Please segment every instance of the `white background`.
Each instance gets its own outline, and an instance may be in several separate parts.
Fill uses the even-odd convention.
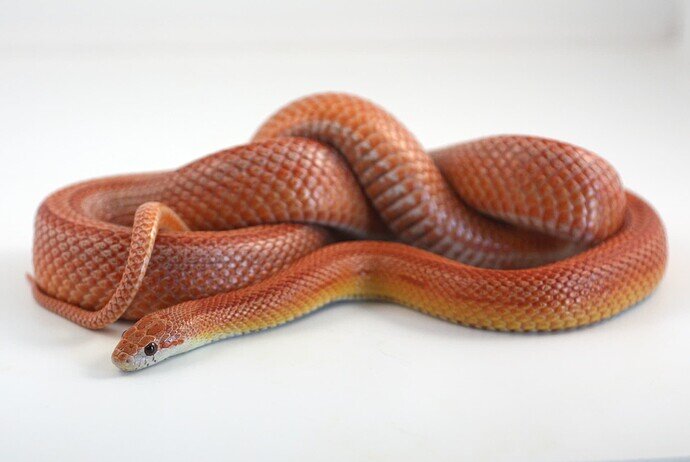
[[[4,222],[0,228],[0,459],[5,460],[460,460],[615,460],[690,456],[690,218],[688,169],[690,165],[690,8],[688,3],[665,1],[396,2],[346,1],[140,2],[48,1],[0,2],[0,202]],[[120,322],[98,333],[82,329],[36,306],[23,277],[31,268],[30,251],[33,215],[40,201],[53,190],[74,181],[118,173],[174,168],[210,152],[246,141],[265,117],[293,98],[323,90],[342,90],[366,96],[392,111],[429,147],[496,133],[529,133],[564,139],[598,152],[618,168],[626,185],[654,203],[668,228],[671,258],[666,277],[652,298],[613,320],[593,327],[555,335],[507,335],[462,328],[388,304],[342,303],[274,331],[214,344],[136,374],[121,374],[108,359],[126,323]]]

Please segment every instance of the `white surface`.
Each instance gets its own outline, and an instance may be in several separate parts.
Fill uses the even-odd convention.
[[[690,268],[690,224],[688,182],[690,127],[690,65],[680,46],[651,40],[654,45],[516,48],[486,44],[481,48],[384,46],[373,50],[265,48],[185,51],[50,50],[19,47],[0,55],[0,200],[2,204],[0,302],[0,460],[192,460],[460,460],[598,460],[690,456],[690,312],[687,293]],[[557,335],[507,335],[462,328],[387,304],[338,304],[279,329],[212,345],[137,374],[122,374],[109,363],[109,354],[128,323],[121,322],[99,333],[79,328],[36,306],[22,275],[29,270],[33,213],[41,199],[58,187],[77,180],[123,172],[173,168],[214,150],[246,141],[265,117],[292,98],[321,90],[343,90],[367,96],[396,114],[429,147],[494,133],[531,133],[568,140],[600,153],[618,168],[626,184],[657,207],[668,229],[671,257],[666,277],[653,297],[614,320],[589,328]]]
[[[636,44],[665,41],[678,34],[683,23],[681,0],[626,0],[624,4],[616,0],[524,0],[520,1],[486,0],[479,2],[451,0],[403,0],[374,2],[367,0],[301,0],[297,2],[277,2],[269,0],[208,0],[196,3],[192,9],[187,2],[171,0],[121,0],[117,2],[23,0],[8,3],[0,18],[0,45],[9,50],[44,49],[116,49],[120,50],[209,48],[247,46],[261,46],[274,49],[306,44],[310,47],[348,47],[395,46],[404,41],[407,48],[430,44],[465,45],[475,46],[479,43],[538,43]]]

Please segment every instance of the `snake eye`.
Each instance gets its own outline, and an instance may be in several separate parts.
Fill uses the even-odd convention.
[[[148,356],[153,356],[156,352],[158,348],[156,343],[152,342],[151,342],[144,347],[144,353]]]

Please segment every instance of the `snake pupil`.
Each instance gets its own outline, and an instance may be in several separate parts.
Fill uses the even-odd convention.
[[[152,343],[147,344],[144,349],[144,353],[148,356],[153,356],[156,352],[158,347],[157,347],[156,343],[150,342]]]

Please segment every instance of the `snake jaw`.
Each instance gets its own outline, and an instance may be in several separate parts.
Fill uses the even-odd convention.
[[[184,344],[183,336],[178,330],[174,329],[172,324],[158,314],[152,314],[141,319],[126,331],[112,353],[112,362],[120,369],[127,372],[139,370],[155,364],[177,353],[176,351]]]
[[[153,364],[153,360],[150,360],[145,357],[142,352],[135,353],[134,355],[130,354],[118,344],[111,357],[113,363],[120,369],[125,372],[130,372],[145,368]]]

